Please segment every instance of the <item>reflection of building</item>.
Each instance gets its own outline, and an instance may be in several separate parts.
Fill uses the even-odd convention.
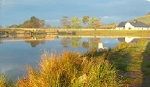
[[[123,38],[119,38],[117,39],[121,42],[132,43],[136,43],[139,39],[138,38],[130,37],[125,37]]]
[[[104,42],[103,42],[100,40],[98,44],[98,49],[106,49],[108,48],[104,46]]]
[[[129,43],[133,41],[135,38],[130,37],[132,38],[126,37],[125,38],[125,42]]]
[[[104,46],[102,42],[98,43],[98,49],[104,49]]]

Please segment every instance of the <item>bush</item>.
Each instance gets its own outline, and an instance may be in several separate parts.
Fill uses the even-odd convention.
[[[92,58],[89,60],[88,58],[84,57],[83,57],[79,54],[75,53],[65,52],[64,53],[58,56],[59,55],[53,55],[49,56],[45,55],[39,64],[40,68],[39,70],[36,70],[32,68],[28,68],[28,74],[25,78],[18,81],[18,86],[21,87],[119,87],[121,83],[121,81],[118,77],[117,70],[106,60],[102,57],[103,58]]]
[[[0,87],[6,87],[6,82],[5,84],[6,81],[5,77],[3,76],[5,75],[0,75]]]

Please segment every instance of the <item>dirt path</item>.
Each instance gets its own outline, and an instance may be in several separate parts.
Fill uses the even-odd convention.
[[[144,56],[142,68],[143,76],[143,80],[142,87],[150,87],[150,55],[145,55],[147,56]]]

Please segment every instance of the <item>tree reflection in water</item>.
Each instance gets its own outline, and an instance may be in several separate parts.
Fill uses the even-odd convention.
[[[89,42],[87,41],[83,41],[82,46],[83,48],[88,49],[89,47]]]
[[[70,42],[70,38],[61,38],[61,45],[64,47],[68,47]]]
[[[79,37],[74,38],[76,37],[71,38],[67,37],[68,38],[62,38],[61,41],[62,46],[65,47],[72,46],[70,47],[77,48],[82,47],[89,50],[97,50],[98,49],[98,45],[100,41],[100,38],[90,38],[86,41],[82,41],[82,39],[83,38]]]
[[[71,45],[73,48],[77,48],[81,46],[81,38],[79,37],[75,38],[71,38]]]
[[[0,44],[4,43],[3,42],[2,38],[0,38]]]
[[[32,46],[30,47],[35,47],[40,44],[44,44],[45,41],[43,40],[31,40],[29,41],[25,41],[25,42],[30,44]]]
[[[82,47],[90,50],[97,50],[98,49],[98,45],[100,41],[100,38],[92,38],[88,39],[88,41],[85,41],[82,43]]]

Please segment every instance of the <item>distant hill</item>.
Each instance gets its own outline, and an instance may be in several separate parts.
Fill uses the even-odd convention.
[[[149,13],[146,15],[150,15],[150,11]]]
[[[139,17],[136,19],[135,20],[142,22],[148,25],[150,25],[150,13],[147,14],[147,15],[140,17]]]

